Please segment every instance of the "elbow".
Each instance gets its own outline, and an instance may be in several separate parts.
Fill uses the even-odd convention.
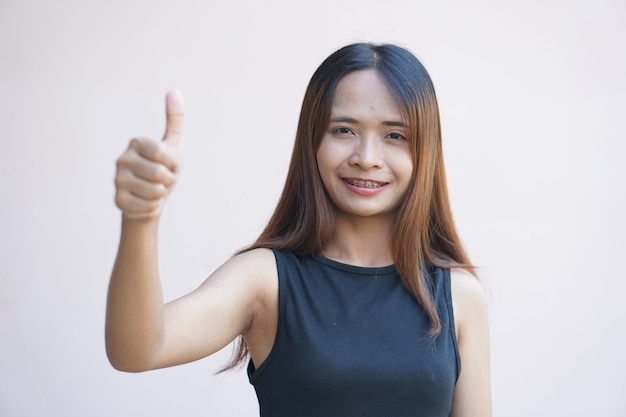
[[[139,366],[135,364],[125,362],[113,359],[109,356],[109,362],[112,366],[112,367],[118,371],[130,373],[139,373],[144,372],[148,370],[148,368]]]
[[[132,373],[141,373],[153,369],[148,363],[144,355],[134,355],[118,346],[112,346],[109,342],[106,345],[106,352],[108,360],[112,367],[118,371]]]
[[[112,355],[108,354],[108,360],[112,367],[118,371],[130,373],[139,373],[151,370],[151,368],[147,366],[143,366],[136,361],[127,360],[123,360]]]

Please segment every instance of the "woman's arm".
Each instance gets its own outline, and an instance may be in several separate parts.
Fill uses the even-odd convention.
[[[116,202],[122,212],[122,229],[119,249],[111,277],[107,302],[106,327],[106,348],[111,363],[117,369],[134,372],[170,366],[195,360],[215,352],[231,342],[236,336],[246,333],[258,311],[266,306],[266,296],[271,293],[276,273],[275,261],[270,250],[251,251],[233,258],[220,268],[196,290],[188,295],[164,305],[159,275],[157,253],[158,223],[165,200],[173,188],[179,173],[182,155],[183,109],[182,96],[176,92],[168,93],[166,104],[167,129],[162,143],[146,139],[133,139],[127,151],[118,159],[116,179]]]
[[[452,270],[452,292],[453,304],[459,349],[461,358],[461,372],[455,390],[451,417],[488,417],[492,416],[491,397],[489,328],[485,293],[481,284],[475,277],[462,270]]]

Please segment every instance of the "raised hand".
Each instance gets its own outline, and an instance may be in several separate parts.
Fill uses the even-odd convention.
[[[127,219],[152,219],[160,217],[166,198],[171,192],[178,178],[182,162],[184,113],[184,104],[182,94],[178,91],[170,91],[166,97],[166,130],[162,142],[146,138],[133,138],[130,142],[128,149],[117,159],[117,170],[115,179],[116,191],[115,202]]]

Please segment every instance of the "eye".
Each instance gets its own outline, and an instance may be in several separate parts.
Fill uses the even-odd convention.
[[[401,134],[396,132],[393,132],[389,134],[388,133],[387,137],[392,140],[395,141],[406,141],[406,137]]]
[[[344,127],[337,127],[332,130],[332,133],[339,136],[345,136],[352,135],[354,134],[351,129]]]

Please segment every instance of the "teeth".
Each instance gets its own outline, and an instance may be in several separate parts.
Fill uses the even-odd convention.
[[[382,184],[377,182],[371,181],[361,180],[349,179],[346,181],[352,185],[357,186],[361,188],[378,188],[382,186]]]

